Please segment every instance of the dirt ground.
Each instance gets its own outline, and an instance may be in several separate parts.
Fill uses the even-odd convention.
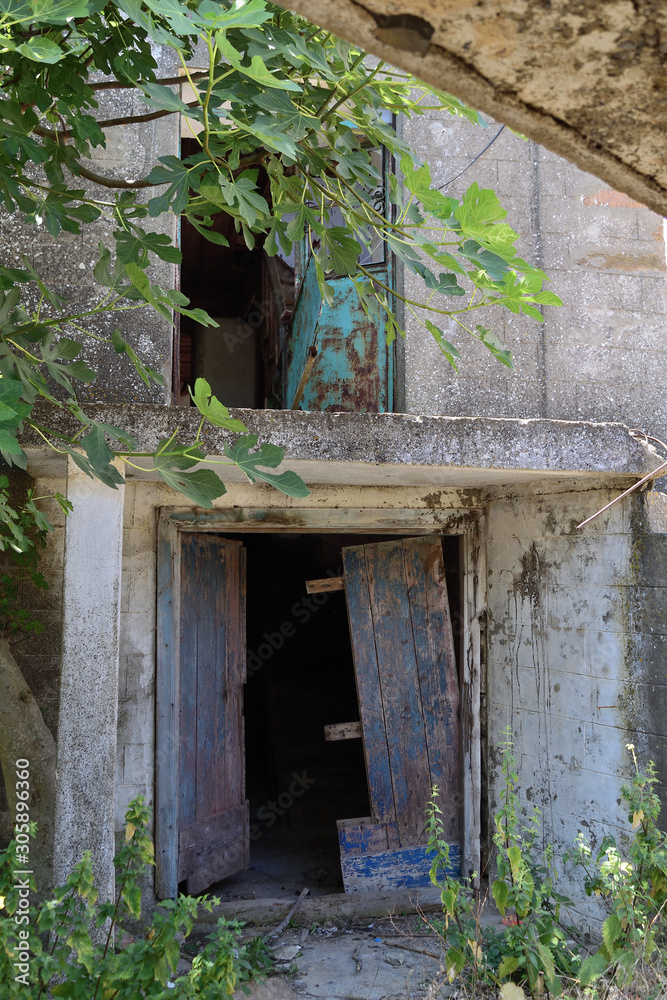
[[[253,986],[250,995],[254,1000],[292,1000],[299,997],[317,1000],[407,1000],[426,997],[430,1000],[451,995],[444,972],[439,939],[417,915],[388,919],[372,919],[336,925],[331,921],[325,922],[330,926],[297,927],[288,929],[271,942],[276,959],[275,972],[270,978]],[[239,991],[234,995],[239,999],[246,995]]]

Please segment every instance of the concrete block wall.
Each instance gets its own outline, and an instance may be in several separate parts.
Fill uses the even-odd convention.
[[[121,402],[127,403],[162,402],[170,400],[173,327],[149,307],[114,314],[102,314],[83,323],[96,337],[109,338],[113,328],[118,328],[138,352],[143,362],[163,372],[166,388],[145,385],[127,357],[114,354],[112,344],[84,338],[85,347],[82,355],[100,376],[90,385],[77,384],[77,394],[82,401]],[[91,308],[103,298],[104,290],[95,282],[92,271],[99,255],[98,242],[114,248],[113,231],[118,228],[113,216],[102,216],[94,223],[84,225],[80,234],[62,231],[54,238],[40,225],[27,224],[19,211],[12,215],[2,211],[0,215],[0,241],[4,264],[20,266],[24,254],[53,290],[65,298],[73,311]],[[106,130],[106,148],[97,147],[88,168],[104,176],[133,180],[146,176],[160,156],[179,154],[179,118],[175,115],[153,121],[112,127]],[[101,120],[145,114],[149,109],[138,97],[127,90],[98,91],[99,106],[95,115]],[[174,265],[159,261],[151,270],[151,279],[164,288],[177,287],[177,273]],[[178,73],[178,61],[171,50],[156,49],[160,77],[169,77]],[[176,239],[176,220],[172,215],[159,220],[138,220],[145,230],[158,229]],[[72,186],[84,188],[103,201],[108,201],[110,189],[84,180],[75,181]],[[138,202],[145,202],[156,193],[154,189],[138,191]]]
[[[630,830],[621,802],[620,787],[632,774],[632,761],[625,744],[634,743],[642,763],[657,758],[662,783],[667,779],[667,720],[660,707],[667,705],[667,681],[663,659],[667,602],[667,535],[656,534],[645,518],[646,497],[638,497],[618,505],[578,533],[575,525],[604,505],[614,494],[602,491],[500,500],[489,504],[487,547],[488,583],[488,649],[489,815],[495,811],[501,786],[498,748],[509,726],[518,760],[520,796],[527,810],[534,804],[542,810],[544,837],[555,845],[558,858],[573,842],[580,829],[598,846],[605,831],[621,837]],[[576,871],[561,871],[565,893],[579,896],[580,918],[594,921],[597,909],[583,897]],[[646,566],[642,567],[638,552],[651,567],[652,602],[645,598]]]
[[[446,335],[463,350],[458,377],[442,357],[428,333],[408,317],[405,351],[406,407],[408,412],[483,416],[544,417],[569,420],[620,421],[666,439],[667,405],[662,375],[665,346],[667,289],[663,222],[658,216],[534,143],[522,140],[507,130],[472,164],[500,127],[493,122],[488,130],[431,113],[404,125],[404,135],[430,166],[434,181],[445,193],[459,198],[473,181],[496,190],[508,214],[507,220],[520,235],[518,246],[521,256],[546,270],[553,282],[548,286],[566,302],[562,308],[546,307],[544,325],[499,309],[478,320],[495,329],[513,353],[516,371],[508,372],[452,322],[445,323]],[[413,298],[421,297],[420,278],[406,274],[406,290]]]

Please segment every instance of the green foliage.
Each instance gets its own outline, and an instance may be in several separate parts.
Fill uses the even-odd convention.
[[[429,848],[434,854],[430,880],[440,888],[444,920],[438,928],[446,947],[445,960],[449,980],[463,975],[474,997],[478,982],[499,987],[501,999],[523,997],[526,988],[534,999],[547,991],[547,995],[560,995],[566,981],[569,993],[593,999],[612,995],[607,988],[631,988],[635,996],[639,982],[652,984],[650,996],[663,995],[656,983],[665,983],[664,920],[667,903],[667,834],[657,827],[661,804],[653,788],[658,780],[653,761],[641,772],[632,744],[628,745],[635,766],[632,781],[620,789],[632,830],[620,849],[614,837],[606,835],[594,857],[588,840],[580,833],[572,850],[563,856],[584,870],[586,892],[603,900],[610,910],[601,927],[602,945],[586,957],[570,947],[560,917],[561,905],[570,901],[555,890],[554,852],[550,844],[540,848],[541,826],[539,809],[523,820],[517,790],[518,777],[510,732],[501,747],[501,768],[504,781],[495,822],[497,877],[491,885],[491,895],[506,925],[500,932],[480,923],[485,901],[480,899],[478,887],[471,890],[445,873],[449,863],[449,847],[444,838],[435,788],[425,816]]]
[[[40,554],[45,547],[48,534],[53,528],[37,504],[48,497],[35,496],[35,489],[29,489],[23,503],[17,504],[10,499],[8,478],[2,474],[0,478],[0,551],[5,554],[0,575],[0,635],[8,635],[18,632],[41,632],[43,627],[38,621],[33,620],[29,610],[23,607],[23,584],[27,583],[41,590],[47,589],[48,585],[39,568]],[[66,514],[71,510],[71,505],[63,495],[56,493],[51,497]]]
[[[181,896],[176,900],[166,900],[153,912],[143,937],[134,939],[124,950],[113,946],[114,933],[118,934],[125,919],[139,920],[141,916],[140,882],[153,862],[153,844],[147,832],[149,814],[140,796],[131,803],[126,814],[125,840],[115,858],[118,891],[115,901],[99,903],[94,885],[90,852],[86,852],[64,885],[37,908],[22,906],[16,874],[24,863],[20,845],[14,840],[6,851],[0,852],[0,899],[5,903],[0,912],[0,981],[3,985],[3,996],[39,1000],[48,996],[85,1000],[135,1000],[139,996],[156,1000],[178,997],[194,1000],[218,1000],[268,969],[271,960],[261,937],[242,945],[239,934],[243,924],[219,919],[202,951],[194,959],[187,975],[173,976],[180,956],[180,942],[191,933],[199,908],[212,909],[212,899]],[[28,949],[30,954],[23,980],[16,980],[24,971],[14,965]]]
[[[602,897],[611,911],[602,926],[602,946],[581,965],[580,979],[583,987],[593,982],[606,972],[621,986],[630,984],[643,964],[654,962],[664,963],[664,957],[659,948],[667,899],[667,834],[657,826],[661,805],[654,788],[658,781],[655,764],[650,760],[645,771],[640,771],[633,744],[627,744],[635,765],[632,781],[621,788],[622,799],[627,809],[631,831],[621,846],[612,835],[605,836],[595,856],[587,839],[581,832],[569,856],[585,873],[586,894]]]
[[[443,837],[436,788],[427,809],[426,825],[429,836],[429,848],[435,855],[431,870],[431,881],[441,889],[444,920],[442,935],[446,944],[446,968],[450,981],[460,975],[467,977],[473,996],[478,980],[501,987],[504,982],[514,982],[527,987],[532,997],[539,997],[545,985],[550,995],[561,993],[561,975],[576,975],[581,960],[579,955],[570,949],[560,922],[560,905],[568,900],[554,890],[553,850],[549,844],[541,850],[538,846],[541,825],[539,810],[535,809],[527,821],[522,820],[517,792],[517,773],[510,733],[502,745],[502,773],[504,782],[499,809],[495,816],[494,842],[496,847],[497,875],[491,886],[493,900],[507,923],[500,934],[489,927],[482,930],[481,917],[485,901],[480,899],[479,889],[468,890],[458,881],[445,874],[450,850]]]
[[[420,163],[387,120],[387,115],[415,116],[436,107],[484,125],[478,114],[450,96],[429,89],[380,62],[372,66],[361,50],[262,0],[9,0],[1,5],[3,99],[0,109],[0,203],[58,238],[61,231],[76,233],[95,220],[105,220],[114,235],[115,253],[101,244],[93,272],[103,294],[76,310],[49,289],[26,258],[22,268],[0,268],[0,379],[14,386],[13,415],[0,408],[0,454],[8,463],[25,464],[16,433],[22,421],[32,424],[32,408],[38,395],[67,408],[83,426],[69,441],[58,441],[46,426],[37,428],[49,443],[66,451],[83,470],[113,487],[123,481],[113,457],[131,460],[137,446],[124,430],[91,423],[77,404],[76,383],[89,384],[97,375],[77,355],[99,315],[152,308],[170,322],[176,312],[205,324],[214,322],[177,290],[161,287],[151,279],[150,264],[157,259],[178,264],[181,254],[166,236],[144,228],[166,212],[186,218],[213,243],[226,242],[213,228],[214,216],[226,211],[250,248],[259,243],[270,256],[306,239],[312,251],[323,298],[329,301],[331,274],[350,275],[365,309],[386,312],[389,339],[404,333],[395,319],[397,292],[382,286],[359,260],[363,250],[381,238],[424,283],[424,297],[403,301],[454,366],[460,354],[441,329],[443,321],[456,325],[511,367],[511,358],[491,329],[468,320],[473,311],[503,308],[541,320],[538,306],[561,304],[556,295],[542,290],[546,275],[516,256],[514,233],[495,194],[473,184],[460,202],[432,188],[429,167]],[[87,164],[95,148],[105,145],[105,123],[98,110],[99,88],[130,87],[158,114],[184,116],[201,148],[185,161],[167,155],[145,176],[119,190],[114,180],[91,173]],[[225,489],[214,469],[192,471],[191,459],[200,459],[199,440],[160,448],[154,465],[165,481],[197,503],[208,504]],[[256,471],[278,465],[273,444],[256,453],[243,441],[227,449],[227,458],[244,468],[251,480],[262,479],[293,495],[305,495],[299,477]],[[173,49],[196,98],[187,105],[169,80],[158,79],[155,45]],[[143,364],[120,332],[113,333],[108,345],[129,360],[146,384],[163,382],[160,373]],[[370,152],[381,145],[390,153],[389,204],[381,205],[372,197],[380,179]],[[208,67],[194,78],[187,64],[198,42]],[[93,180],[109,191],[84,191],[80,178]],[[140,189],[159,188],[145,203]]]
[[[495,816],[494,843],[496,847],[497,876],[491,890],[496,906],[503,917],[509,917],[509,926],[505,927],[503,956],[498,967],[498,975],[501,980],[510,977],[526,982],[532,997],[539,995],[543,983],[554,996],[561,992],[560,976],[564,973],[571,975],[577,971],[580,959],[568,948],[566,937],[560,923],[560,907],[567,899],[555,890],[556,875],[553,847],[549,844],[540,848],[541,830],[541,813],[536,805],[528,819],[523,819],[517,790],[518,778],[510,731],[502,746],[502,773],[504,784],[500,797],[500,807]]]

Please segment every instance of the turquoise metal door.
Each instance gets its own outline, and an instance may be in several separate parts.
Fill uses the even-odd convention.
[[[351,278],[344,276],[327,276],[327,282],[332,290],[332,303],[323,302],[318,285],[313,257],[305,248],[296,264],[297,294],[291,327],[286,337],[282,357],[282,408],[321,411],[391,412],[393,408],[393,346],[386,343],[386,316],[379,311],[369,316],[364,311]],[[383,241],[377,240],[359,259],[366,269],[385,286],[392,287],[393,269],[388,249]],[[384,210],[385,182],[369,195],[374,206]],[[383,177],[385,173],[383,151],[377,150]]]

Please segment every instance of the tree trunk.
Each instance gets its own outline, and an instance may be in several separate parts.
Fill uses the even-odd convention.
[[[30,845],[30,867],[33,871],[38,893],[43,896],[51,889],[52,877],[55,787],[55,742],[43,719],[41,712],[14,658],[8,640],[0,638],[0,759],[11,818],[16,816],[17,793],[16,782],[16,760],[29,761],[29,819],[37,823],[37,835]]]

